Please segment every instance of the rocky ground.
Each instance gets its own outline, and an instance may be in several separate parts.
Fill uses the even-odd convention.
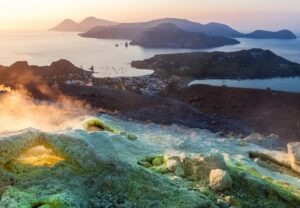
[[[299,143],[289,143],[289,153],[270,151],[234,138],[224,138],[206,130],[194,129],[176,125],[166,126],[125,121],[121,119],[109,116],[102,116],[98,118],[89,118],[67,130],[47,133],[32,129],[6,134],[0,136],[1,157],[0,162],[0,207],[13,208],[17,207],[62,208],[81,207],[101,208],[132,207],[193,208],[265,207],[269,208],[278,207],[298,207],[300,202],[299,167]]]
[[[215,115],[205,113],[193,107],[189,104],[172,98],[165,98],[158,96],[152,96],[139,94],[128,91],[114,89],[110,89],[102,87],[90,87],[65,85],[60,90],[65,94],[74,97],[84,101],[100,112],[104,112],[112,115],[119,116],[125,119],[142,121],[148,123],[154,123],[167,125],[178,124],[188,126],[194,128],[208,129],[215,132],[219,132],[225,135],[232,134],[239,136],[245,136],[254,131],[252,129],[240,124],[238,121],[227,119],[221,116],[213,116]]]
[[[63,92],[69,95],[74,96],[86,101],[94,107],[101,107],[120,115],[142,121],[169,124],[175,123],[198,128],[206,128],[216,132],[220,132],[227,136],[234,135],[240,137],[244,137],[253,132],[266,136],[273,134],[279,135],[279,141],[284,147],[288,142],[295,141],[299,141],[300,135],[299,127],[300,119],[300,113],[299,109],[300,101],[300,95],[296,93],[279,92],[268,90],[242,89],[223,87],[215,87],[202,85],[189,87],[180,89],[173,87],[174,91],[168,91],[168,96],[164,91],[164,97],[144,95],[138,92],[130,90],[108,89],[104,87],[76,87],[68,85],[62,88]]]
[[[239,121],[245,125],[264,135],[277,134],[285,144],[292,141],[299,141],[300,135],[300,107],[300,94],[294,93],[279,92],[268,90],[242,89],[224,87],[200,86],[192,86],[181,90],[172,95],[185,103],[189,103],[197,109],[203,112]]]

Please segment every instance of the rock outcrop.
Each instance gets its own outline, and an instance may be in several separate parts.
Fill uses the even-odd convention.
[[[280,142],[280,138],[278,135],[272,134],[266,137],[260,134],[256,133],[251,133],[251,134],[242,139],[241,140],[241,141],[249,143],[252,143],[263,147],[267,149],[271,149],[273,150],[277,149],[280,149],[282,145]]]
[[[208,178],[211,170],[216,169],[222,169],[226,170],[227,168],[226,164],[224,160],[223,156],[217,153],[209,154],[205,156],[199,155],[195,155],[191,156],[187,155],[183,156],[160,156],[150,157],[145,159],[138,162],[138,164],[142,166],[150,169],[156,172],[163,173],[171,173],[183,178],[193,181],[197,181],[202,180]]]
[[[287,146],[288,150],[288,154],[292,169],[297,172],[300,173],[300,142],[295,142],[293,143],[289,143]]]

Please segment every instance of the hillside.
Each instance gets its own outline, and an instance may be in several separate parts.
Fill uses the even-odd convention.
[[[25,61],[21,61],[17,62],[10,66],[0,66],[0,83],[7,85],[12,86],[16,84],[25,85],[29,83],[51,83],[49,84],[58,83],[64,83],[71,80],[74,80],[82,82],[86,82],[92,77],[92,73],[77,67],[70,62],[62,59],[52,63],[50,66],[40,66],[30,65]]]
[[[160,74],[184,76],[199,78],[217,78],[240,79],[268,78],[279,77],[300,76],[300,65],[289,61],[279,56],[268,50],[256,49],[252,49],[250,50],[244,50],[236,52],[205,52],[187,53],[179,54],[157,55],[149,59],[141,61],[133,61],[131,66],[142,69],[153,69],[156,73]]]
[[[110,21],[93,17],[88,17],[78,23],[70,19],[67,19],[63,21],[56,26],[50,29],[52,31],[57,31],[76,32],[84,32],[89,30],[98,26],[110,26],[118,24],[115,22]]]
[[[253,32],[245,35],[244,37],[248,38],[261,39],[295,39],[297,38],[295,34],[288,30],[282,30],[275,32],[268,31],[262,30],[257,30]]]
[[[239,44],[239,42],[233,39],[227,38],[222,37],[208,36],[202,33],[188,32],[180,29],[175,25],[171,23],[163,23],[157,26],[146,30],[136,37],[131,43],[133,45],[137,45],[145,47],[156,48],[191,48],[195,49],[202,48],[209,48],[222,46],[224,45]]]

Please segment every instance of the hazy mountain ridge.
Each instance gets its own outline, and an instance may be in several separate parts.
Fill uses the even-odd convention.
[[[133,45],[139,45],[144,47],[161,48],[191,48],[195,49],[202,48],[206,48],[219,47],[224,45],[239,44],[239,41],[225,37],[209,36],[203,33],[189,32],[182,30],[172,23],[162,23],[162,24],[146,30],[138,35],[131,43]]]
[[[95,27],[100,26],[110,26],[118,24],[118,23],[115,22],[102,19],[100,19],[93,17],[88,17],[78,23],[70,19],[67,19],[63,21],[56,26],[50,29],[52,31],[56,31],[83,32],[87,31]]]
[[[291,31],[287,30],[282,30],[277,32],[265,31],[255,31],[252,33],[246,34],[239,32],[227,25],[213,22],[207,24],[203,24],[195,22],[190,21],[185,19],[169,18],[162,19],[158,19],[145,22],[131,23],[123,23],[116,25],[104,27],[101,25],[79,35],[83,37],[105,39],[123,39],[134,40],[144,32],[150,28],[152,28],[164,23],[168,23],[173,24],[180,29],[189,32],[202,33],[208,36],[218,36],[230,38],[257,38],[268,39],[272,38],[279,39],[295,39],[296,37]]]
[[[132,40],[141,32],[147,29],[155,27],[163,23],[171,23],[175,25],[182,30],[189,32],[193,32],[202,33],[211,36],[235,37],[239,37],[243,34],[226,25],[217,23],[202,24],[183,19],[170,18],[161,19],[153,20],[145,22],[133,23],[122,23],[114,26],[108,27],[96,27],[80,35],[84,37],[99,38],[109,38],[109,37],[113,38],[116,36],[120,37],[120,39],[128,39]],[[108,37],[106,36],[111,35]]]

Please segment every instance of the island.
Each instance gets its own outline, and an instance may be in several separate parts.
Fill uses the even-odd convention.
[[[116,34],[124,34],[125,36],[119,37],[132,40],[135,36],[142,32],[146,29],[152,28],[164,23],[174,24],[175,25],[182,30],[189,32],[203,33],[209,36],[216,36],[229,37],[231,38],[236,37],[240,37],[242,34],[229,26],[224,24],[216,23],[200,24],[202,23],[193,22],[185,19],[171,18],[165,18],[161,19],[157,19],[145,22],[129,23],[122,23],[117,25],[105,27],[96,27],[80,35],[84,37],[97,38],[102,38],[102,36],[106,37],[109,33],[113,39]],[[131,31],[133,36],[128,37],[126,31]]]
[[[297,38],[295,34],[288,30],[283,30],[276,32],[272,32],[259,30],[252,33],[246,34],[240,32],[225,24],[213,22],[207,24],[203,24],[184,19],[172,18],[164,18],[144,22],[128,23],[122,23],[109,26],[105,25],[99,25],[86,31],[83,31],[79,36],[87,38],[110,39],[121,39],[134,40],[139,37],[143,36],[142,34],[149,29],[154,28],[162,24],[173,24],[181,30],[186,32],[195,33],[199,33],[204,34],[210,37],[242,38],[256,38],[267,39],[271,38],[282,39],[292,39]]]
[[[188,48],[192,49],[209,48],[218,47],[226,45],[230,45],[239,44],[240,42],[236,40],[224,37],[208,36],[202,33],[188,32],[180,29],[175,25],[171,23],[163,23],[155,27],[151,28],[144,31],[135,38],[130,44],[133,45],[137,45],[150,48]]]
[[[78,23],[71,19],[66,19],[54,27],[50,29],[50,31],[54,31],[71,32],[84,32],[89,30],[98,26],[110,26],[118,24],[118,23],[112,21],[101,19],[99,19],[95,17],[87,17],[80,22]]]
[[[257,49],[251,49],[249,50],[245,50],[234,52],[200,52],[176,54],[157,55],[149,59],[138,61],[134,61],[131,63],[133,67],[141,69],[152,69],[156,73],[164,75],[173,75],[189,77],[196,79],[212,78],[219,79],[251,79],[270,78],[281,77],[300,76],[300,64],[291,62],[275,54],[269,50]]]
[[[268,31],[262,30],[257,30],[253,32],[248,34],[246,34],[242,37],[248,38],[259,39],[295,39],[298,37],[295,34],[288,30],[282,30],[275,32]]]

